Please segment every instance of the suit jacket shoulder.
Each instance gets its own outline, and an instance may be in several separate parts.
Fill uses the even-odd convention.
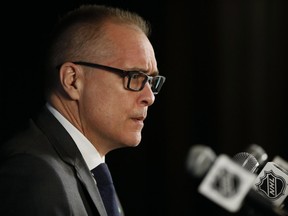
[[[105,216],[107,215],[99,192],[96,186],[89,170],[81,154],[73,140],[64,128],[50,112],[45,107],[39,114],[30,120],[29,127],[24,131],[20,133],[1,147],[0,182],[0,200],[1,204],[0,215],[39,215],[43,216],[60,215],[88,215],[98,215]]]

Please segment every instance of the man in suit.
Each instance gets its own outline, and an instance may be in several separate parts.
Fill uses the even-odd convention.
[[[100,164],[105,164],[105,155],[112,150],[125,147],[135,147],[140,143],[142,130],[149,106],[153,104],[156,95],[165,81],[165,77],[159,75],[153,48],[148,38],[149,34],[149,26],[145,20],[137,14],[115,8],[96,5],[83,5],[64,16],[56,26],[52,34],[47,53],[46,77],[47,85],[45,89],[46,103],[40,111],[31,118],[26,129],[14,136],[1,147],[0,180],[0,215],[7,216],[11,215],[32,216],[65,216],[72,215],[79,216],[94,215],[108,216],[125,215],[116,194],[107,204],[99,186],[101,180],[94,178],[91,171]],[[114,207],[107,206],[115,201]]]

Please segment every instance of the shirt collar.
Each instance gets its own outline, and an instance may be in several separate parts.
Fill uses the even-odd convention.
[[[89,169],[91,170],[97,166],[101,163],[105,162],[105,156],[101,157],[98,151],[97,150],[89,140],[75,127],[59,112],[50,104],[46,102],[46,106],[48,109],[62,125],[67,131],[70,135],[76,144],[84,159]]]

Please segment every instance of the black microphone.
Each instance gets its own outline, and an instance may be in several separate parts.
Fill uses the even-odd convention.
[[[257,170],[253,173],[258,173],[253,185],[251,192],[258,195],[259,194],[264,197],[264,200],[269,200],[269,205],[273,205],[274,210],[280,215],[288,215],[288,195],[287,186],[288,180],[288,163],[284,159],[279,156],[275,156],[273,160],[269,162],[268,160],[268,156],[265,150],[260,146],[256,144],[251,144],[245,151],[249,152],[249,153],[253,154],[259,163]]]
[[[288,163],[285,159],[278,155],[277,155],[273,158],[272,162],[276,163],[279,166],[283,169],[287,171],[288,169]],[[286,197],[282,203],[281,202],[281,207],[286,213],[288,216],[288,198],[286,195]]]
[[[288,183],[288,172],[280,166],[274,162],[267,162],[266,164],[261,171],[260,171],[253,184],[253,189],[267,199],[271,201],[276,208],[281,209],[284,211],[287,211],[287,205],[285,204],[288,196],[288,191],[287,187]]]
[[[273,158],[272,162],[276,163],[278,165],[283,168],[283,169],[288,170],[288,162],[281,157],[282,156],[277,155]]]
[[[287,201],[288,203],[288,191],[287,187],[288,183],[288,163],[284,159],[279,156],[275,156],[272,161],[268,162],[268,156],[264,149],[260,146],[256,144],[252,144],[245,150],[252,154],[260,163],[255,173],[258,174],[254,182],[253,186],[253,190],[260,194],[271,202],[276,208],[284,213],[288,210]]]

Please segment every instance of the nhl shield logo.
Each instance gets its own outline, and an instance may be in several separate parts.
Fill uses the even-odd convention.
[[[260,178],[260,182],[256,184],[257,189],[270,199],[275,200],[284,195],[284,193],[286,186],[286,182],[284,178],[280,176],[275,174],[272,170],[268,171],[264,171],[264,175],[261,177]]]

